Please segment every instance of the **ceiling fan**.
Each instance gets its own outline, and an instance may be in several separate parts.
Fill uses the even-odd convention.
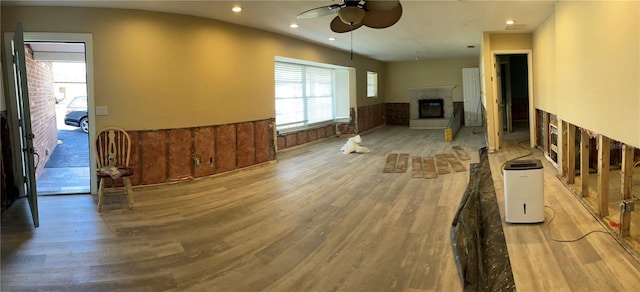
[[[331,21],[330,26],[331,30],[338,33],[342,33],[352,31],[364,25],[365,26],[378,29],[392,26],[399,20],[402,14],[402,7],[398,0],[341,0],[342,4],[335,4],[314,8],[301,13],[297,17],[297,19],[307,19],[336,14],[338,15]]]

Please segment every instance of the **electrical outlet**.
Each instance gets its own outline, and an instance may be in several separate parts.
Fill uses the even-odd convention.
[[[631,212],[635,210],[635,202],[631,201],[625,201],[625,212]]]
[[[622,201],[620,205],[620,209],[621,213],[629,213],[634,211],[635,209],[635,202],[633,201],[628,200],[626,201]]]

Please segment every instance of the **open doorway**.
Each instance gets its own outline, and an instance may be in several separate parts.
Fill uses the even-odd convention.
[[[527,54],[510,54],[508,55],[497,55],[497,60],[500,67],[501,81],[501,89],[500,87],[504,115],[503,118],[503,130],[508,132],[521,131],[528,131],[529,125],[529,94],[528,73]]]
[[[532,60],[532,55],[531,50],[499,50],[492,52],[493,65],[495,69],[492,73],[493,87],[493,92],[495,93],[494,114],[493,120],[495,125],[496,149],[500,148],[505,135],[513,137],[522,137],[522,141],[529,140],[530,147],[533,147],[535,140],[535,124],[531,122],[531,118],[535,118],[535,114],[531,112],[534,108],[532,100],[532,72],[531,68]]]
[[[35,121],[31,118],[31,104],[38,102],[28,96],[29,81],[36,80],[28,75],[26,69],[27,57],[25,53],[29,53],[24,44],[32,42],[69,43],[82,43],[84,48],[84,58],[86,66],[86,84],[88,120],[93,120],[95,116],[94,106],[92,40],[92,35],[83,33],[43,33],[23,32],[22,23],[18,22],[16,26],[16,32],[4,32],[4,44],[6,61],[8,94],[6,98],[8,139],[3,138],[3,142],[8,141],[10,145],[7,149],[11,150],[10,174],[15,174],[11,180],[19,195],[14,199],[24,197],[28,200],[34,226],[39,226],[35,171],[36,162],[40,159],[34,143],[35,134],[31,127],[33,123],[46,123],[47,118],[39,119]],[[48,111],[48,121],[52,121],[55,126],[55,108],[50,104],[55,104],[55,94],[51,91],[47,91],[47,95],[43,95],[42,100],[51,105],[41,107]],[[89,174],[95,173],[96,169],[95,147],[92,143],[88,143],[89,155]],[[96,177],[89,175],[89,192],[95,195],[97,188]],[[93,134],[96,130],[92,122],[88,124],[88,141],[93,140]],[[52,154],[51,149],[44,148],[41,153],[46,154]],[[50,137],[47,141],[54,140],[57,144],[57,136],[55,140]],[[45,163],[43,159],[39,166],[43,167]],[[32,50],[29,57],[35,56]],[[51,88],[51,86],[43,86],[43,88]],[[48,80],[54,80],[51,76]]]
[[[89,144],[89,120],[87,104],[87,91],[85,53],[85,43],[29,41],[25,43],[25,52],[31,105],[31,113],[34,136],[34,147],[38,156],[36,167],[36,189],[38,195],[67,194],[77,194],[90,193]]]

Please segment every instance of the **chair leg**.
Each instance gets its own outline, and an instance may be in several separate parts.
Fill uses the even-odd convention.
[[[102,206],[103,197],[104,191],[104,179],[102,178],[100,178],[98,194],[98,211],[101,212]]]
[[[132,209],[133,209],[134,199],[134,195],[129,177],[124,177],[123,180],[127,189],[129,202],[129,208]]]

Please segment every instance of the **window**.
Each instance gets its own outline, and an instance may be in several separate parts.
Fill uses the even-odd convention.
[[[367,97],[372,98],[373,98],[377,97],[378,89],[378,77],[376,72],[367,71]]]
[[[279,61],[275,61],[275,93],[276,127],[278,131],[285,130],[291,130],[308,127],[315,124],[331,122],[340,117],[344,107],[348,107],[348,98],[344,97],[347,91],[337,88],[336,84],[343,84],[342,79],[346,78],[348,74],[342,74],[339,68],[333,68]]]

